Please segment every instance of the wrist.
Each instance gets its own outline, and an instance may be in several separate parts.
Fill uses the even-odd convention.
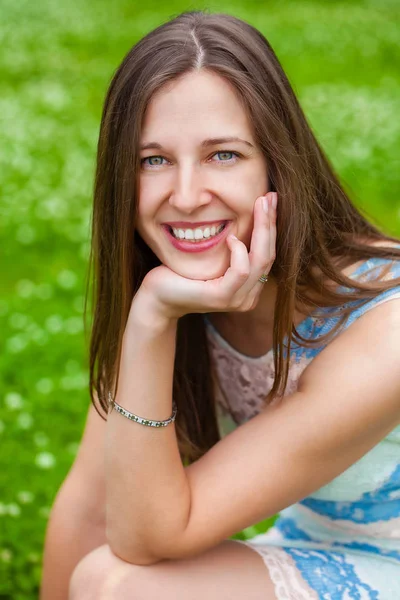
[[[159,302],[150,294],[138,292],[132,302],[127,324],[127,328],[144,328],[148,333],[161,334],[176,327],[178,319],[168,316],[162,308]]]

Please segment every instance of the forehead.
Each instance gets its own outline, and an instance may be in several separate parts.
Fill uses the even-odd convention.
[[[146,110],[142,132],[142,141],[145,142],[161,135],[196,135],[201,134],[202,138],[231,135],[246,135],[252,138],[252,126],[247,114],[235,90],[228,81],[216,74],[205,71],[201,71],[187,74],[161,88],[152,98]]]

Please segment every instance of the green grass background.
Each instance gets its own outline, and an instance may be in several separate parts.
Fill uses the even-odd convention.
[[[0,0],[0,137],[0,211],[1,258],[0,349],[0,599],[21,600],[38,598],[44,530],[54,498],[75,457],[88,407],[87,343],[83,331],[82,309],[88,259],[90,210],[95,154],[103,97],[115,69],[131,46],[152,28],[183,10],[201,8],[234,14],[257,26],[268,38],[287,72],[310,123],[357,205],[388,232],[400,236],[400,180],[398,155],[400,136],[400,82],[398,68],[400,61],[400,35],[397,0],[348,1],[229,1],[187,3],[180,1],[141,3],[124,0],[71,0],[61,3],[50,0]],[[243,539],[251,537],[268,524],[264,522],[234,536]]]

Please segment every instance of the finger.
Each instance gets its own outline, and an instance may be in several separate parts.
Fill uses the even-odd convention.
[[[250,272],[250,265],[248,252],[244,243],[239,240],[236,236],[230,235],[227,239],[228,246],[231,251],[230,266],[227,270],[221,282],[227,294],[231,297],[237,290],[241,288],[248,279]]]
[[[253,285],[257,282],[262,273],[268,273],[274,258],[274,248],[276,235],[274,214],[270,200],[272,191],[265,196],[258,198],[255,204],[254,213],[254,226],[250,248],[251,280]],[[264,199],[266,206],[264,209]]]
[[[275,261],[276,251],[276,224],[278,195],[274,191],[271,195],[270,209],[269,213],[270,217],[270,234],[269,238],[270,242],[270,257]]]

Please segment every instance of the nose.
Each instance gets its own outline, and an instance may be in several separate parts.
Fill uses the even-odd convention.
[[[205,189],[202,183],[200,175],[195,165],[186,165],[177,171],[175,180],[173,185],[173,189],[169,199],[169,204],[175,208],[182,214],[191,214],[201,207],[210,203],[213,197],[211,193]],[[204,173],[202,177],[204,183]]]

